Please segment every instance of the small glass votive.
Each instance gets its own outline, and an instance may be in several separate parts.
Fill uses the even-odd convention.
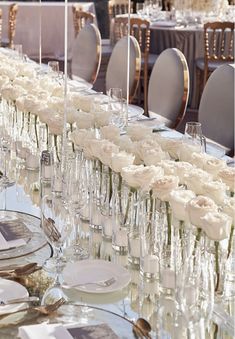
[[[140,228],[140,271],[141,275],[145,278],[154,280],[159,278],[159,245],[158,247],[159,239],[160,226],[159,219],[159,214],[157,208],[157,204],[156,200],[149,194],[147,194],[142,201],[140,211],[141,215],[140,220],[141,227]]]

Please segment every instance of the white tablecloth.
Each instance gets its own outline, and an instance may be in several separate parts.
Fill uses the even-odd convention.
[[[29,57],[39,59],[40,31],[40,14],[41,12],[42,42],[42,57],[49,58],[59,57],[64,55],[64,3],[59,3],[53,2],[47,3],[43,2],[41,5],[37,2],[23,3],[25,2],[18,2],[19,8],[17,16],[16,29],[16,34],[14,40],[14,44],[23,44],[23,53],[28,55]],[[72,7],[73,3],[68,3],[68,55],[71,55],[72,45],[74,38],[74,32],[72,12]],[[0,2],[0,7],[3,11],[3,30],[2,35],[3,41],[8,38],[8,13],[11,2],[4,2]],[[95,10],[94,3],[86,2],[82,3],[77,3],[81,6],[82,10],[88,11],[95,14]]]

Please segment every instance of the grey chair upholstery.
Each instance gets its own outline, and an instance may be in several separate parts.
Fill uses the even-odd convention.
[[[106,92],[111,88],[121,88],[123,93],[123,97],[127,99],[127,62],[128,42],[128,38],[129,37],[125,36],[118,41],[114,47],[108,64],[106,75]],[[135,94],[138,84],[140,76],[141,62],[141,53],[139,45],[137,41],[134,37],[130,36],[130,61],[129,84],[129,97],[130,103],[133,98]]]
[[[186,60],[182,52],[175,48],[169,48],[162,52],[158,57],[155,63],[149,80],[148,97],[148,107],[150,115],[154,113],[163,118],[162,120],[171,128],[177,128],[183,119],[184,117],[187,105],[189,93],[189,73]]]
[[[227,64],[219,67],[212,73],[207,82],[202,94],[199,109],[199,120],[202,124],[203,134],[207,137],[231,150],[234,150],[234,71],[235,73],[234,65]]]
[[[72,53],[72,75],[73,79],[76,79],[76,76],[81,78],[87,81],[87,82],[94,83],[96,79],[97,75],[99,71],[101,59],[101,38],[100,33],[97,27],[93,24],[87,24],[81,30],[74,41]]]

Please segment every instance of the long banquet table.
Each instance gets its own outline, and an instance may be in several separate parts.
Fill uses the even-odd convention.
[[[17,2],[19,6],[16,22],[16,34],[14,40],[14,44],[22,44],[24,54],[26,54],[31,58],[39,59],[40,33],[40,14],[41,16],[41,31],[42,57],[47,58],[57,58],[64,55],[64,10],[65,6],[64,3],[52,2],[42,2],[41,4],[38,2]],[[68,55],[71,55],[73,41],[74,39],[74,30],[72,12],[72,5],[76,2],[68,4]],[[1,1],[0,7],[3,11],[3,19],[2,17],[3,24],[2,37],[3,41],[8,38],[8,12],[11,2]],[[93,2],[78,2],[81,9],[95,14],[95,7]]]
[[[87,293],[68,287],[64,290],[69,299],[69,305],[62,306],[55,315],[31,318],[30,312],[22,312],[19,317],[0,318],[0,339],[15,338],[19,327],[22,323],[31,324],[42,322],[60,322],[75,325],[88,325],[96,323],[106,323],[122,338],[133,338],[131,319],[135,320],[139,317],[146,318],[151,323],[153,330],[152,336],[155,337],[154,330],[159,329],[159,320],[162,324],[169,320],[169,325],[173,326],[171,321],[175,321],[174,312],[175,302],[169,297],[159,299],[159,288],[157,280],[142,278],[138,266],[128,263],[128,254],[114,251],[112,247],[112,242],[106,240],[102,235],[101,228],[91,227],[88,221],[82,220],[81,225],[81,245],[88,250],[89,258],[110,261],[124,267],[129,271],[131,278],[130,283],[121,289],[108,293]],[[16,181],[16,185],[0,191],[0,221],[6,215],[19,211],[24,214],[26,219],[32,219],[40,231],[40,197],[51,189],[48,183],[41,184],[41,192],[39,191],[40,183],[40,173],[38,169],[30,170],[25,168],[25,163],[20,160],[16,167],[16,154],[13,150],[12,157],[9,161],[8,175]],[[215,307],[206,334],[202,334],[202,338],[210,338],[218,332],[225,338],[232,338],[234,329],[231,324],[234,315],[233,298],[223,301]],[[43,247],[24,255],[4,260],[4,251],[0,251],[0,269],[4,266],[12,264],[25,264],[31,262],[36,262],[41,265],[52,255],[50,246],[45,243]],[[43,269],[19,281],[27,287],[30,295],[38,295],[41,299],[46,289],[51,283],[52,275]],[[200,338],[197,335],[201,328],[201,323],[196,321],[191,324],[193,328],[187,329],[184,323],[177,329],[179,338],[187,337],[188,331],[195,338]],[[166,127],[156,132],[166,137],[181,138],[181,134]],[[71,251],[65,251],[65,260],[70,263]],[[143,118],[142,123],[155,123],[156,121]],[[161,338],[165,338],[167,332],[163,332]],[[66,244],[68,250],[70,244],[69,239]],[[162,315],[162,305],[166,314]],[[70,304],[79,304],[84,306],[75,306]],[[88,92],[89,97],[95,93]],[[2,110],[0,115],[4,115]],[[106,311],[97,310],[98,308]]]

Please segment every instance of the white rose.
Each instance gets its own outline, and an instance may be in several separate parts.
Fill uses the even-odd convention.
[[[91,157],[94,157],[98,159],[99,157],[101,145],[106,142],[109,142],[107,141],[106,141],[98,139],[88,139],[86,144],[84,146],[84,151],[88,153]]]
[[[235,197],[228,197],[230,198],[226,198],[223,203],[222,207],[222,211],[228,215],[233,219],[233,225],[235,225]]]
[[[152,183],[151,187],[153,191],[153,195],[163,201],[169,201],[171,191],[177,189],[179,182],[179,178],[176,176],[169,175],[169,176],[166,175],[160,178],[159,178]]]
[[[142,125],[136,124],[127,127],[127,135],[130,136],[131,140],[133,141],[137,141],[142,140],[152,134],[152,129],[149,127],[144,126]]]
[[[214,158],[207,160],[204,165],[204,167],[203,169],[209,173],[215,178],[217,177],[219,171],[225,168],[226,166],[226,162],[223,160],[215,158]]]
[[[119,147],[111,142],[112,141],[104,140],[92,140],[88,143],[90,144],[89,146],[90,148],[89,153],[100,160],[104,165],[110,166],[111,164],[111,158],[113,153],[118,153],[119,151]]]
[[[119,152],[119,147],[111,142],[110,142],[106,140],[102,140],[102,142],[100,145],[100,149],[98,154],[98,158],[104,165],[111,166],[111,159],[113,154]]]
[[[78,100],[78,96],[77,98],[77,102],[78,106],[79,109],[85,112],[91,112],[92,104],[93,104],[93,100],[92,96],[87,95],[89,96],[80,95]]]
[[[179,177],[180,184],[182,184],[184,183],[184,179],[185,175],[189,175],[194,168],[190,163],[182,161],[178,161],[180,162],[175,162],[175,175]]]
[[[146,151],[151,150],[162,151],[161,147],[160,146],[155,140],[148,138],[147,139],[141,140],[137,142],[136,141],[136,146],[138,150],[139,157],[143,160],[144,154],[145,156]]]
[[[134,144],[131,140],[129,136],[125,135],[123,135],[119,137],[116,141],[117,145],[121,148],[119,149],[125,151],[128,153],[132,153],[133,147],[134,149]]]
[[[190,160],[190,163],[194,165],[199,168],[204,169],[204,164],[205,166],[206,161],[213,159],[214,157],[206,153],[203,153],[193,152]]]
[[[203,195],[207,196],[214,200],[217,203],[215,204],[221,205],[226,197],[226,193],[227,187],[223,182],[217,181],[208,181],[210,182],[206,182],[202,185]]]
[[[164,151],[168,152],[171,157],[171,158],[175,159],[179,159],[179,150],[183,142],[182,143],[182,139],[177,138],[179,139],[162,138],[162,139],[160,142],[161,146]]]
[[[72,124],[77,120],[79,113],[76,109],[70,106],[68,107],[67,108],[67,122],[70,124]]]
[[[95,123],[96,127],[98,128],[109,125],[111,117],[111,113],[108,111],[103,110],[103,111],[96,112],[94,113]]]
[[[228,238],[229,236],[232,223],[232,218],[223,213],[219,212],[208,212],[206,215],[201,218],[202,224],[201,223],[201,227],[205,232],[206,234],[211,240],[218,241]]]
[[[25,89],[28,93],[29,95],[29,91],[30,93],[32,89],[34,89],[36,84],[35,83],[35,79],[30,79],[26,77],[18,77],[14,79],[13,83],[14,85],[18,85]]]
[[[40,120],[42,123],[46,123],[52,120],[49,118],[53,118],[55,114],[54,110],[52,110],[46,105],[42,108],[41,106],[39,110],[38,108],[37,116],[38,115]]]
[[[45,102],[46,101],[38,100],[35,96],[31,95],[28,95],[24,97],[23,100],[16,103],[17,107],[22,108],[20,109],[24,112],[29,112],[33,114],[38,115],[39,111],[44,108]]]
[[[48,107],[52,110],[55,110],[56,112],[59,111],[64,111],[64,99],[57,97],[50,97],[50,100],[49,98],[47,105],[48,103]]]
[[[16,76],[16,70],[13,68],[15,67],[5,66],[6,67],[2,66],[0,68],[0,73],[3,77],[4,75],[6,76],[11,80],[13,80]]]
[[[58,85],[54,87],[52,91],[51,95],[55,97],[62,98],[64,99],[64,87],[60,85]]]
[[[197,153],[201,153],[201,146],[199,145],[191,145],[186,143],[182,143],[179,148],[178,152],[179,156],[179,160],[189,162],[191,163],[192,159],[192,154]]]
[[[105,126],[100,128],[100,132],[101,138],[111,141],[116,143],[116,140],[118,140],[120,135],[120,131],[118,127],[110,125],[111,126]]]
[[[158,166],[162,160],[168,159],[170,158],[168,153],[163,151],[159,149],[157,150],[153,149],[151,150],[147,150],[142,156],[142,158],[144,162],[147,166],[149,165],[153,165]]]
[[[137,166],[135,165],[131,165],[122,169],[121,174],[123,178],[127,183],[130,187],[136,188],[140,188],[145,191],[149,191],[151,183],[157,178],[163,176],[163,170],[161,167],[151,166],[145,166],[141,165]]]
[[[9,78],[5,75],[1,75],[0,78],[0,89],[1,91],[2,87],[8,84],[10,84],[10,82]]]
[[[229,188],[231,192],[234,192],[235,190],[235,168],[227,167],[223,169],[221,169],[218,173],[218,178],[222,180]]]
[[[162,160],[160,164],[160,166],[162,166],[164,170],[165,175],[176,175],[177,168],[176,167],[176,163],[178,163],[173,160]]]
[[[19,64],[18,62],[17,68],[18,72],[17,76],[21,76],[28,77],[34,79],[32,78],[36,78],[36,72],[33,66],[27,63],[23,63]]]
[[[95,124],[94,116],[88,113],[81,111],[80,111],[76,121],[77,128],[82,129],[86,129],[93,128]]]
[[[41,88],[51,93],[52,93],[52,92],[55,87],[55,82],[51,79],[47,77],[44,77],[40,79],[39,84]]]
[[[208,173],[200,169],[194,168],[189,173],[184,175],[183,179],[183,183],[186,184],[187,188],[193,191],[198,195],[203,194],[204,191],[203,188],[204,183],[212,180],[212,176]]]
[[[14,89],[12,85],[11,84],[7,84],[3,86],[1,90],[1,94],[4,99],[8,101],[13,101],[13,97],[12,99]]]
[[[188,216],[186,212],[186,206],[189,201],[193,198],[195,197],[195,193],[193,191],[189,190],[183,190],[177,189],[179,190],[175,190],[171,191],[170,195],[170,199],[169,199],[173,214],[177,220],[186,221]]]
[[[189,201],[186,206],[186,210],[188,214],[189,221],[195,226],[200,228],[203,226],[203,222],[202,218],[209,212],[217,212],[218,208],[214,201],[211,198],[202,196],[197,196]]]
[[[111,161],[111,169],[115,172],[120,173],[122,169],[122,168],[127,167],[133,164],[135,157],[134,155],[124,152],[126,151],[121,151],[121,152],[114,154],[112,154]]]
[[[85,146],[89,138],[90,139],[94,139],[95,137],[95,132],[90,130],[76,129],[70,134],[70,138],[74,144],[78,146],[83,149]]]
[[[58,118],[56,119],[51,120],[53,121],[48,122],[48,126],[49,130],[50,133],[56,135],[61,135],[63,134],[64,124],[64,123],[63,119]]]

